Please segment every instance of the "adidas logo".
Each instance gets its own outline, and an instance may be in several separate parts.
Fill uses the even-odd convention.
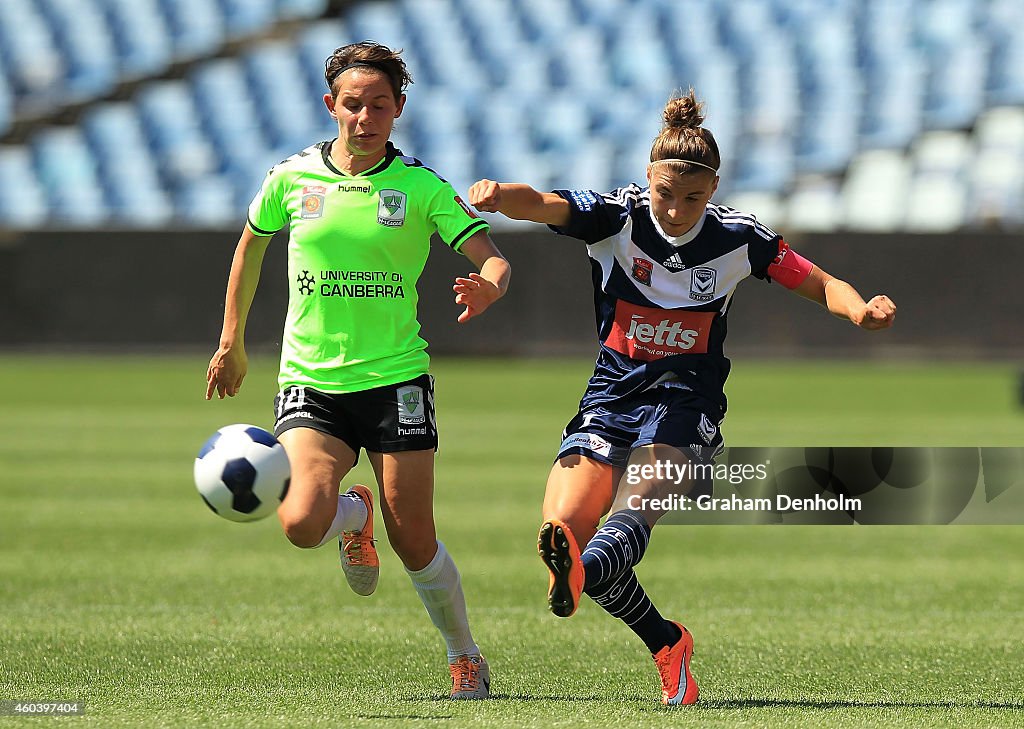
[[[677,252],[669,258],[662,263],[662,266],[667,269],[676,270],[685,270],[687,267]]]

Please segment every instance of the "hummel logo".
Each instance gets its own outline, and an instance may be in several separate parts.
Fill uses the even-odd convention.
[[[677,252],[666,260],[662,262],[662,266],[667,269],[676,270],[685,270],[687,267]]]

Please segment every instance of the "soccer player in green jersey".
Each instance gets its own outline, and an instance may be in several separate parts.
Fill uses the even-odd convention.
[[[243,332],[266,248],[275,232],[288,227],[289,302],[283,338],[275,430],[293,465],[290,489],[278,512],[285,534],[296,547],[315,548],[339,538],[343,571],[354,592],[369,596],[376,587],[379,565],[373,538],[373,495],[361,484],[339,495],[339,484],[365,449],[378,483],[382,518],[391,544],[403,563],[427,611],[446,642],[454,699],[486,698],[489,694],[489,669],[470,632],[459,572],[443,544],[437,540],[432,510],[433,468],[437,439],[429,362],[417,317],[417,284],[434,233],[480,270],[454,280],[455,302],[466,307],[457,320],[464,322],[488,309],[507,289],[511,268],[488,237],[489,225],[468,208],[449,183],[414,158],[405,156],[389,140],[395,120],[403,113],[410,76],[399,53],[368,41],[338,48],[326,61],[326,107],[338,124],[338,138],[309,147],[272,168],[252,204],[231,265],[220,345],[208,367],[206,399],[237,395],[247,370]]]

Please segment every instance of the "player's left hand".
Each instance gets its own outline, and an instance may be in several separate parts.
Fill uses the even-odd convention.
[[[890,327],[894,322],[896,310],[896,306],[886,295],[878,295],[869,300],[854,321],[858,326],[867,330],[878,330]]]
[[[466,309],[458,316],[458,322],[463,323],[482,313],[495,301],[502,295],[496,285],[482,276],[478,273],[469,273],[468,278],[456,277],[453,289],[456,294],[455,303],[459,305],[465,305]]]

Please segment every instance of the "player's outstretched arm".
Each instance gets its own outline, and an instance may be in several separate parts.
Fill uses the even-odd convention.
[[[554,193],[541,193],[528,185],[519,183],[499,183],[491,180],[483,179],[473,184],[468,191],[469,203],[482,212],[498,212],[509,218],[547,224],[561,227],[569,223],[570,216],[569,204],[564,198]]]
[[[207,374],[206,400],[210,400],[216,390],[219,399],[237,394],[247,371],[247,358],[244,345],[244,334],[247,317],[259,279],[262,261],[271,236],[258,236],[246,228],[243,232],[236,247],[228,280],[223,324],[219,347],[210,362]]]
[[[464,242],[460,250],[479,269],[480,273],[470,273],[467,278],[456,277],[453,289],[456,294],[455,303],[467,306],[458,318],[459,323],[463,323],[486,310],[489,306],[506,293],[510,279],[511,267],[486,233],[481,231],[473,235]]]
[[[886,295],[878,295],[866,302],[854,288],[846,282],[830,275],[815,265],[806,279],[793,290],[799,295],[825,306],[833,315],[847,319],[865,330],[880,330],[892,326],[895,318],[896,306]]]

